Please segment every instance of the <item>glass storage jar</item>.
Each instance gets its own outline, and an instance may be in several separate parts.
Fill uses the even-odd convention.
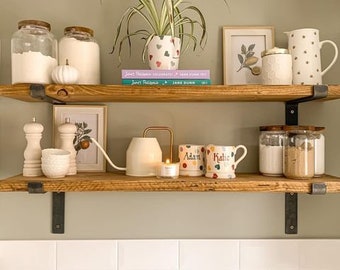
[[[12,75],[12,83],[40,83],[44,84],[51,83],[51,75],[52,71],[57,65],[57,42],[53,34],[50,32],[51,28],[50,24],[46,22],[37,20],[23,20],[18,23],[18,30],[13,35],[11,41],[11,53]]]
[[[325,172],[325,137],[323,133],[324,133],[325,128],[323,127],[315,127],[315,133],[314,131],[315,141],[315,177],[319,177],[323,175]]]
[[[260,126],[259,147],[259,170],[261,174],[269,176],[282,176],[283,172],[283,144],[285,132],[282,125],[276,125],[272,126]]]
[[[315,128],[311,126],[284,126],[284,130],[286,131],[284,142],[284,146],[283,173],[285,177],[295,179],[309,179],[314,177],[315,167],[315,155],[314,132]]]
[[[67,59],[69,64],[77,69],[79,73],[78,84],[100,84],[100,49],[98,44],[94,37],[94,33],[92,29],[86,27],[78,26],[71,26],[64,29],[64,36],[59,41],[59,64],[61,65],[66,64]]]

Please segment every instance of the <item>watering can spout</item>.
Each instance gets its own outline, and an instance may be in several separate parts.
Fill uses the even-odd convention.
[[[116,169],[122,171],[126,171],[126,168],[116,166],[111,160],[108,156],[105,151],[101,146],[95,139],[91,137],[91,141],[97,146],[104,156],[111,166]]]

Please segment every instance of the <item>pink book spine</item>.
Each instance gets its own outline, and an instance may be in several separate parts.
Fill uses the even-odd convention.
[[[122,79],[210,79],[210,70],[129,70],[123,69],[122,72]]]

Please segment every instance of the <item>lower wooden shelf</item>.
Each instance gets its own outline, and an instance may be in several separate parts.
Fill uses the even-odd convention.
[[[148,192],[176,191],[207,192],[211,191],[220,192],[274,192],[297,193],[312,193],[312,185],[320,183],[326,185],[326,193],[340,193],[340,178],[326,175],[322,177],[308,180],[294,180],[281,177],[269,177],[256,174],[237,174],[237,178],[227,180],[215,179],[211,179],[204,177],[180,177],[177,179],[158,179],[155,177],[132,177],[117,173],[108,172],[106,173],[79,173],[74,176],[69,176],[59,179],[51,179],[44,177],[24,177],[20,175],[8,178],[0,181],[0,192],[21,192],[29,191],[29,186],[40,186],[40,191],[47,192],[79,192],[102,191],[125,191]]]

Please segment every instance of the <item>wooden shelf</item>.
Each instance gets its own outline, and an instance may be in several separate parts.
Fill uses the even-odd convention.
[[[252,102],[269,101],[273,102],[278,101],[283,102],[313,95],[313,86],[290,85],[286,86],[250,85],[234,85],[230,86],[224,85],[192,86],[139,86],[117,85],[61,85],[51,84],[45,86],[45,95],[49,97],[66,103],[83,102],[214,102],[243,101]],[[4,85],[0,86],[0,96],[31,102],[41,100],[30,97],[30,84],[17,84],[13,85]],[[322,100],[340,99],[340,86],[336,85],[330,85],[328,91],[328,96]]]
[[[51,179],[44,177],[39,177],[29,178],[21,175],[2,180],[0,180],[0,192],[16,192],[20,191],[27,192],[29,183],[42,183],[44,192],[78,192],[101,191],[132,191],[145,192],[178,191],[205,192],[209,191],[222,192],[275,192],[312,193],[312,183],[324,183],[327,188],[327,193],[340,193],[340,179],[332,176],[326,176],[309,180],[294,180],[281,177],[269,177],[256,174],[237,174],[237,178],[233,179],[225,180],[210,179],[205,177],[181,177],[177,179],[158,179],[155,177],[130,177],[122,174],[109,172],[110,173],[79,173],[74,176],[69,176],[59,179]]]

